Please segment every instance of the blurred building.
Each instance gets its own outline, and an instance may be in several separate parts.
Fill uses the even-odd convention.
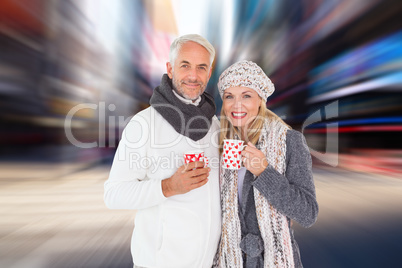
[[[215,96],[219,111],[222,102],[215,88],[219,74],[232,63],[246,58],[259,64],[274,82],[276,90],[267,105],[294,128],[303,131],[318,164],[351,168],[369,172],[400,173],[402,150],[399,139],[402,129],[401,87],[402,53],[402,2],[394,0],[301,0],[206,1],[166,0],[139,1],[123,0],[116,1],[98,0],[2,0],[0,4],[0,159],[70,160],[76,161],[101,159],[109,147],[113,152],[123,128],[133,114],[148,106],[148,101],[164,72],[171,41],[179,35],[193,31],[204,35],[217,49],[213,75],[206,90]]]
[[[139,51],[142,46],[141,32],[131,30],[141,23],[141,2],[119,1],[120,5],[116,8],[118,14],[105,13],[105,1],[98,1],[93,5],[94,1],[52,0],[23,0],[19,1],[7,0],[0,3],[0,64],[2,72],[0,73],[1,147],[1,158],[8,159],[48,160],[89,161],[99,159],[102,149],[110,144],[114,147],[118,138],[120,124],[125,124],[130,116],[140,109],[139,101],[134,98],[138,91],[135,78],[136,67],[133,61],[133,47]],[[115,39],[113,47],[99,36],[95,18],[108,15],[108,24],[115,29],[111,38]],[[72,145],[72,140],[82,144],[88,144],[88,150]],[[71,134],[69,139],[66,131],[66,123]],[[66,122],[67,115],[71,115],[71,120]],[[138,18],[131,22],[127,18]],[[89,146],[95,142],[98,146]]]
[[[319,0],[297,1],[255,1],[234,1],[234,34],[229,58],[218,63],[220,73],[230,64],[243,59],[253,60],[263,68],[275,84],[276,92],[269,98],[267,106],[279,115],[294,128],[303,131],[317,164],[345,167],[365,172],[374,172],[396,174],[401,173],[402,155],[402,144],[399,140],[402,132],[402,21],[399,19],[402,13],[402,2],[389,0],[323,1]],[[218,28],[221,33],[231,29]]]

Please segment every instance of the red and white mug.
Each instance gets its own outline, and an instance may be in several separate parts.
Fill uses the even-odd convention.
[[[201,161],[205,163],[204,167],[207,167],[209,163],[208,159],[205,155],[204,157],[204,152],[200,151],[194,151],[192,152],[188,152],[183,154],[184,158],[185,164],[190,164],[188,163],[194,162]]]
[[[223,168],[228,169],[236,170],[240,169],[242,161],[241,156],[241,151],[245,148],[244,141],[240,140],[229,139],[225,139],[223,144],[222,165]]]

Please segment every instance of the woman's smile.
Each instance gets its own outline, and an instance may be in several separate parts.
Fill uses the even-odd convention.
[[[243,112],[232,112],[231,114],[234,119],[242,119],[246,117],[247,113]]]

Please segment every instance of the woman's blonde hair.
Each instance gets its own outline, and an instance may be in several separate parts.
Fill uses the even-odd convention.
[[[287,125],[283,120],[274,113],[267,108],[265,102],[262,98],[261,101],[258,114],[248,125],[246,130],[247,134],[244,138],[242,132],[239,127],[236,127],[231,124],[226,115],[223,108],[221,110],[220,124],[221,128],[219,140],[219,145],[220,153],[222,153],[223,147],[223,139],[239,139],[244,141],[245,143],[250,142],[255,145],[258,141],[263,127],[265,123],[265,118],[273,118],[282,122]]]

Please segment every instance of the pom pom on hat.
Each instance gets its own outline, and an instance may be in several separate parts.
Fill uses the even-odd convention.
[[[224,93],[227,88],[236,87],[245,87],[250,88],[256,91],[260,97],[267,101],[267,98],[273,93],[275,89],[273,84],[264,72],[255,62],[243,60],[233,64],[229,67],[220,75],[218,85],[219,92],[222,98]]]

